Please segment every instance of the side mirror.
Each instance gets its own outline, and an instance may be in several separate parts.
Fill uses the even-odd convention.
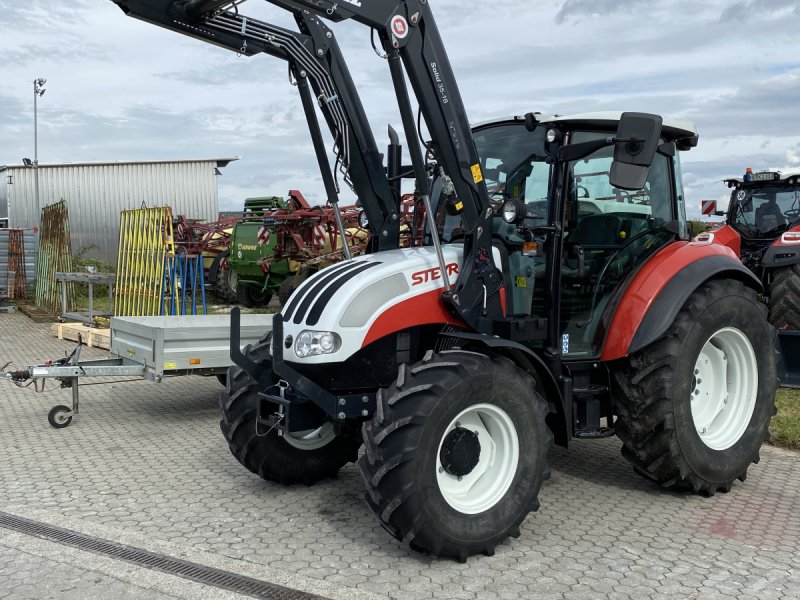
[[[624,190],[639,190],[643,188],[647,179],[649,170],[659,145],[662,126],[662,118],[655,114],[627,112],[622,114],[618,127],[616,138],[614,156],[610,171],[609,178],[611,185]]]

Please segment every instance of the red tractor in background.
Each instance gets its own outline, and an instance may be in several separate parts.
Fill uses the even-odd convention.
[[[739,254],[743,263],[762,280],[770,308],[769,319],[778,330],[800,330],[800,169],[791,171],[764,171],[753,173],[749,167],[743,177],[726,179],[725,182],[732,191],[725,225],[717,230],[699,236],[698,240],[722,239]]]
[[[725,226],[696,236],[695,241],[707,243],[721,243],[733,249],[740,257],[744,265],[760,279],[764,287],[764,295],[769,307],[769,320],[778,329],[781,360],[779,374],[784,385],[795,387],[800,386],[800,169],[788,170],[767,170],[754,173],[751,168],[747,168],[743,176],[724,180],[731,192]]]

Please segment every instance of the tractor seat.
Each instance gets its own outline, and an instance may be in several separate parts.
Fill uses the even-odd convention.
[[[623,224],[621,218],[612,214],[594,214],[583,217],[580,221],[576,231],[575,242],[585,248],[617,248],[620,244],[620,233]]]
[[[623,221],[619,216],[611,214],[594,214],[585,216],[579,221],[576,231],[568,240],[570,248],[562,270],[562,276],[567,280],[583,280],[599,273],[605,263],[609,252],[614,251],[621,246],[620,233],[623,229]],[[583,249],[584,257],[584,272],[582,276],[579,271],[579,262],[575,253],[579,245]]]
[[[784,215],[777,203],[769,202],[758,207],[755,214],[756,225],[761,232],[767,232],[782,226],[786,225],[786,220]]]

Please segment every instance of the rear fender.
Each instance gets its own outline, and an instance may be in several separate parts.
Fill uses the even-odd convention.
[[[744,266],[730,247],[721,244],[697,242],[675,242],[654,255],[637,273],[623,295],[610,322],[601,359],[607,361],[619,359],[638,351],[655,341],[667,330],[690,295],[706,281],[717,278],[736,278],[759,292],[763,291],[763,286],[757,277]]]
[[[545,399],[554,406],[555,410],[548,419],[548,424],[554,435],[555,443],[566,447],[572,434],[571,408],[566,406],[558,385],[552,373],[548,368],[543,359],[529,348],[521,344],[501,338],[478,333],[462,332],[449,332],[442,335],[457,338],[464,341],[463,346],[479,346],[505,356],[511,360],[534,377],[542,386]]]

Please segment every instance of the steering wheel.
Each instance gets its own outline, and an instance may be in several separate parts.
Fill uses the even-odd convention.
[[[785,216],[791,220],[797,219],[800,215],[800,209],[790,209],[788,210],[783,212],[784,216]]]
[[[578,194],[578,198],[590,198],[590,194],[588,188],[585,186],[579,184],[575,187],[577,187]],[[584,192],[582,196],[580,192]]]

